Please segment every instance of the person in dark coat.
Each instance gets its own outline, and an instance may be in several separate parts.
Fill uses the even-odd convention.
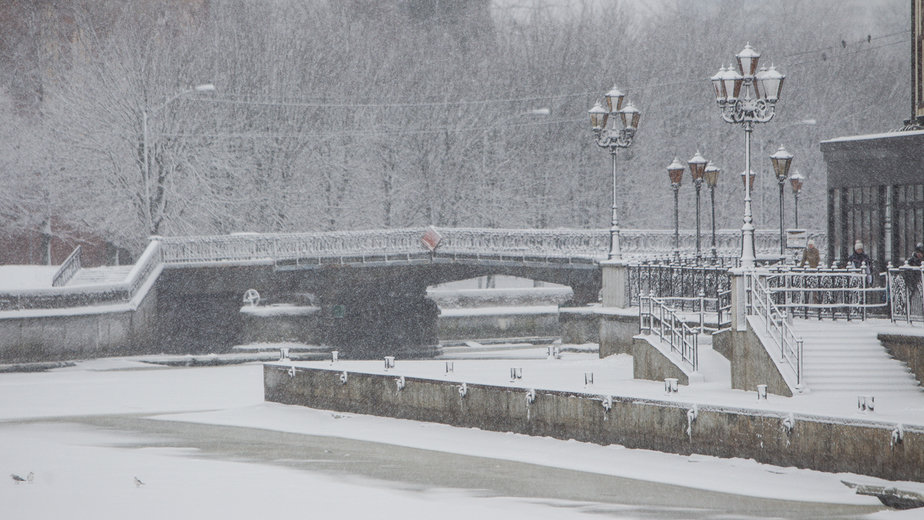
[[[911,266],[917,267],[921,267],[924,262],[924,243],[918,243],[915,248],[911,256],[907,260],[907,264]]]
[[[864,251],[864,246],[861,241],[857,240],[854,246],[854,253],[849,256],[847,260],[847,267],[851,267],[865,270],[867,284],[872,284],[871,266],[872,260]]]

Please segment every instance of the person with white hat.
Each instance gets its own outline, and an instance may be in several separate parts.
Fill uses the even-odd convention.
[[[872,262],[870,257],[864,252],[864,244],[859,240],[857,240],[854,245],[854,252],[847,258],[847,267],[851,267],[859,269],[863,269],[866,274],[867,284],[872,284],[871,266]]]

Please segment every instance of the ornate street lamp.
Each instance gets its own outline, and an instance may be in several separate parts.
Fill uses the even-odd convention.
[[[780,216],[779,220],[780,246],[780,252],[781,258],[784,254],[784,184],[788,178],[790,166],[793,158],[792,154],[786,151],[782,144],[779,148],[770,158],[773,166],[774,172],[778,180],[779,188],[779,200]]]
[[[700,207],[700,193],[707,163],[706,159],[703,158],[698,150],[688,162],[696,193],[696,243],[695,256],[697,265],[701,265],[702,256],[700,242],[701,230]]]
[[[617,214],[617,156],[619,148],[628,148],[632,144],[640,119],[640,113],[630,102],[623,107],[625,95],[616,86],[604,95],[605,107],[598,102],[589,112],[596,143],[600,147],[609,149],[612,159],[612,211],[608,260],[622,260],[619,240],[619,230]],[[617,118],[620,122],[621,128],[617,127]]]
[[[678,194],[682,181],[684,170],[683,164],[675,157],[673,161],[667,168],[670,181],[674,196],[674,239],[673,258],[674,262],[679,264],[680,260],[679,247],[679,203]]]
[[[717,264],[716,232],[715,213],[715,198],[714,194],[720,172],[720,168],[716,167],[710,160],[705,169],[705,180],[710,190],[711,208],[711,223],[712,227],[711,244],[711,258],[712,264]]]
[[[805,179],[806,178],[797,171],[799,170],[794,170],[794,173],[789,177],[794,197],[794,227],[799,230],[798,209],[798,202],[799,194],[802,188]]]
[[[746,171],[751,172],[750,149],[750,139],[754,124],[770,122],[775,113],[775,105],[779,98],[784,77],[772,66],[768,69],[758,69],[759,53],[748,44],[736,57],[738,71],[733,66],[723,67],[711,78],[717,103],[721,109],[723,120],[729,123],[741,124],[745,131],[745,153]],[[741,266],[747,269],[755,267],[754,228],[751,208],[750,183],[745,183],[745,202],[742,232],[742,247]]]

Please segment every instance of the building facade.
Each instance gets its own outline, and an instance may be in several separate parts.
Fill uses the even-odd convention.
[[[919,242],[924,242],[924,0],[911,0],[912,59],[911,90],[911,116],[898,131],[879,134],[843,137],[822,141],[821,148],[827,168],[828,257],[839,264],[844,263],[853,250],[856,241],[862,241],[874,264],[874,270],[882,271],[889,263],[898,265],[904,262]]]

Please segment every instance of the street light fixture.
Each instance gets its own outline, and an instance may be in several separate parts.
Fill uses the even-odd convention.
[[[674,262],[679,264],[680,260],[679,247],[679,203],[678,194],[682,181],[684,170],[683,164],[675,157],[673,161],[667,168],[670,182],[674,197],[674,239],[673,258]]]
[[[700,193],[707,163],[698,150],[688,162],[696,193],[696,243],[695,256],[697,265],[701,265],[702,258],[700,241],[701,233],[700,204]]]
[[[151,186],[149,146],[148,125],[149,114],[152,115],[161,110],[180,97],[195,92],[211,92],[216,90],[215,86],[209,82],[184,89],[174,94],[158,105],[152,108],[142,107],[143,142],[142,146],[145,201],[142,209],[145,217],[146,232],[153,233],[153,217],[151,213]]]
[[[784,76],[773,67],[758,70],[759,53],[748,44],[736,57],[738,71],[733,66],[723,67],[711,78],[717,103],[721,109],[723,120],[729,123],[741,124],[745,131],[745,155],[746,171],[751,172],[750,147],[751,134],[754,124],[770,122],[775,113],[775,106],[781,92]],[[755,267],[754,229],[751,205],[750,182],[745,182],[745,202],[742,232],[741,266],[746,269]]]
[[[622,260],[619,238],[620,233],[617,215],[617,156],[619,148],[628,148],[632,144],[640,119],[640,112],[629,102],[624,108],[625,94],[614,86],[604,97],[605,107],[598,102],[589,112],[596,143],[600,147],[609,149],[612,159],[612,211],[608,260]],[[617,115],[621,123],[622,129],[617,126]]]
[[[711,259],[713,264],[717,263],[716,233],[715,212],[715,190],[720,172],[720,168],[716,167],[710,160],[705,169],[705,180],[710,190],[711,208],[711,223],[712,227],[711,244]]]
[[[797,171],[799,170],[794,170],[794,173],[789,177],[794,197],[794,227],[799,230],[798,209],[798,202],[799,194],[802,188],[805,179],[806,178]]]
[[[793,158],[792,154],[785,150],[784,146],[780,145],[779,149],[773,154],[770,157],[775,174],[778,180],[779,190],[779,199],[780,219],[779,217],[780,256],[784,256],[784,184],[788,178],[790,166]]]

